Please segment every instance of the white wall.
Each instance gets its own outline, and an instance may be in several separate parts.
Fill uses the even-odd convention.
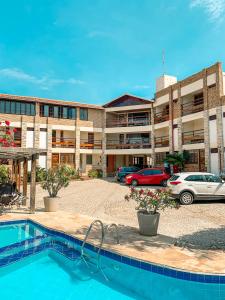
[[[173,131],[173,133],[174,147],[176,151],[178,148],[178,128],[174,128]]]
[[[40,149],[46,149],[47,147],[47,132],[41,131],[40,130],[40,134],[39,145]]]
[[[200,79],[196,81],[181,88],[181,96],[183,96],[194,92],[199,90],[203,88],[203,79]]]
[[[39,166],[42,168],[46,168],[47,164],[47,156],[45,155],[39,155]]]
[[[217,175],[219,175],[219,166],[218,157],[218,153],[210,153],[211,161],[211,172]]]
[[[210,143],[210,147],[213,148],[217,147],[217,127],[216,120],[209,120],[209,133]]]
[[[33,148],[34,146],[34,131],[27,131],[26,136],[26,148]]]

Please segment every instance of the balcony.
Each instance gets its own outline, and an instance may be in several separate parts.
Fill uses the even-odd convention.
[[[192,101],[190,101],[186,103],[182,104],[182,116],[188,115],[190,114],[199,112],[204,110],[204,101],[203,96],[202,98],[196,99]]]
[[[143,126],[150,125],[150,119],[147,117],[135,117],[126,119],[111,120],[107,121],[106,126],[107,128],[120,127],[126,127]]]
[[[163,136],[159,137],[155,137],[155,146],[156,148],[161,147],[168,147],[169,145],[169,136]]]
[[[169,119],[169,113],[164,111],[161,111],[154,114],[154,123],[156,124],[170,120]]]
[[[76,145],[75,140],[74,138],[63,138],[59,139],[55,138],[52,138],[52,147],[55,148],[75,148]]]
[[[109,149],[143,149],[147,148],[147,149],[151,148],[151,144],[150,141],[146,140],[142,140],[138,139],[136,140],[127,140],[123,142],[118,142],[118,140],[108,140],[107,143],[106,148]]]
[[[184,146],[185,145],[187,144],[204,143],[204,131],[205,130],[201,129],[199,130],[184,132],[182,137],[183,141]]]
[[[100,140],[94,140],[90,141],[89,139],[89,141],[86,139],[81,139],[80,142],[80,149],[102,149],[102,141]]]
[[[14,137],[14,141],[13,139],[15,147],[21,147],[21,138],[19,137]]]

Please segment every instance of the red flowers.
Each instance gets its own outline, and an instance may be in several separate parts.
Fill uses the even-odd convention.
[[[5,123],[8,127],[10,125],[10,121],[6,120],[5,119]]]
[[[16,132],[16,129],[10,130],[9,125],[10,127],[10,121],[6,120],[0,122],[0,147],[14,147],[15,145],[14,140],[13,142],[13,137],[12,132]]]

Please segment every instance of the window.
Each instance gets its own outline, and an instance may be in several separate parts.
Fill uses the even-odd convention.
[[[24,115],[26,114],[26,104],[25,103],[21,103],[21,114]]]
[[[172,177],[168,180],[171,181],[175,181],[180,177],[176,175],[172,175],[174,176],[170,176]]]
[[[43,115],[44,117],[48,117],[49,115],[49,106],[48,105],[44,105]]]
[[[153,176],[154,175],[158,175],[163,173],[162,170],[158,170],[154,169],[156,170],[151,170]]]
[[[199,94],[194,95],[194,99],[193,104],[195,106],[202,104],[204,100],[203,93],[199,93]]]
[[[31,113],[31,104],[27,103],[26,106],[26,115],[30,115]]]
[[[84,108],[80,108],[80,120],[88,120],[88,109]]]
[[[92,165],[92,155],[86,155],[86,164],[91,165]]]
[[[21,114],[21,111],[20,102],[16,102],[16,114]]]
[[[188,155],[186,164],[187,163],[188,164],[198,164],[198,159],[199,155],[198,151],[187,151]]]
[[[1,113],[5,113],[5,102],[6,101],[2,100],[0,102],[0,111]]]
[[[76,109],[74,108],[69,107],[68,110],[68,119],[76,119]]]
[[[63,118],[66,119],[68,118],[68,108],[67,107],[63,107]]]
[[[2,113],[22,115],[35,115],[35,104],[27,102],[23,102],[7,100],[1,100],[0,103],[0,112]]]
[[[16,102],[13,102],[12,100],[11,105],[11,112],[12,114],[16,114]]]
[[[31,105],[31,109],[30,114],[33,116],[35,116],[36,113],[35,104],[32,103]]]
[[[10,101],[6,101],[5,106],[5,113],[10,114]]]
[[[144,170],[143,173],[143,175],[152,175],[152,170]]]
[[[205,179],[203,175],[190,175],[184,180],[188,181],[203,182],[205,182]]]
[[[59,118],[59,107],[58,106],[54,106],[53,111],[53,117],[55,118]]]
[[[206,181],[209,182],[221,183],[222,181],[222,180],[219,176],[211,175],[205,175]]]

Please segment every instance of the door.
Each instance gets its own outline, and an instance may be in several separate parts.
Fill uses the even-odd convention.
[[[107,158],[107,172],[109,176],[111,174],[114,173],[115,169],[115,156],[113,155],[108,155]]]
[[[148,169],[142,171],[142,175],[139,181],[142,184],[151,185],[152,183],[152,178],[153,178],[152,174],[152,170]]]
[[[221,179],[219,176],[213,175],[205,175],[207,183],[207,194],[214,197],[219,198],[225,198],[225,184]]]
[[[59,154],[57,153],[53,153],[52,156],[52,166],[53,168],[58,166],[59,164]]]
[[[206,181],[205,176],[201,175],[197,174],[199,175],[190,175],[184,180],[187,182],[187,186],[190,187],[191,191],[192,189],[196,195],[198,195],[202,196],[207,194],[207,185]]]

